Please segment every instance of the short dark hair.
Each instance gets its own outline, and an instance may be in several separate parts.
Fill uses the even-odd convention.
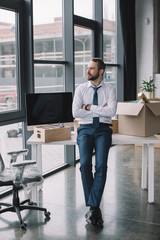
[[[105,64],[101,58],[95,57],[97,58],[92,58],[91,61],[99,63],[98,64],[98,70],[103,69],[105,72]]]

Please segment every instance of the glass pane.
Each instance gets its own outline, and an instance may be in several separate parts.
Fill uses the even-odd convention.
[[[64,78],[65,74],[64,73],[64,66],[62,65],[44,64],[38,64],[34,66],[35,80],[35,91],[36,93],[51,92],[58,92],[65,91]]]
[[[117,46],[116,41],[117,43],[116,26],[116,11],[115,0],[109,1],[111,0],[103,0],[103,44],[104,58],[103,58],[105,63],[117,63],[117,53],[116,55],[117,50]]]
[[[16,40],[17,42],[16,35],[16,27],[15,23],[16,13],[11,11],[0,9],[0,113],[2,113],[16,110],[18,106],[17,103],[17,75],[18,69],[17,71],[18,66],[16,52]]]
[[[75,34],[74,39],[74,44],[75,50],[74,48],[75,60],[75,81],[76,87],[80,84],[85,82],[86,80],[86,69],[87,65],[90,60],[92,55],[92,50],[91,52],[92,46],[92,30],[87,29],[80,27],[75,26],[74,31]]]
[[[75,65],[75,87],[76,87],[82,83],[86,82],[87,81],[86,76],[86,70],[88,63],[90,60],[92,56],[92,30],[87,29],[80,27],[75,26],[74,31],[75,36],[74,37],[74,47]],[[79,159],[79,151],[77,145],[76,148],[76,159]]]
[[[74,0],[74,14],[77,15],[87,18],[88,18],[92,19],[93,17],[93,0]]]
[[[42,160],[43,158],[42,165],[43,173],[45,173],[60,166],[64,164],[64,145],[42,145]]]
[[[45,60],[54,60],[63,59],[63,41],[62,34],[63,30],[62,21],[62,0],[33,0],[33,12],[34,34],[34,59]]]
[[[117,81],[116,82],[117,76],[117,67],[115,67],[107,66],[105,70],[104,77],[103,75],[103,80],[108,83],[114,87],[116,88],[114,89],[117,89],[117,85],[116,87]]]
[[[36,64],[34,68],[35,76],[35,93],[43,93],[56,92],[60,92],[65,91],[64,77],[65,75],[64,73],[65,69],[63,65],[43,64]],[[60,166],[60,165],[64,164],[64,146],[60,145],[42,145],[42,160],[43,158],[42,165],[43,173],[45,173]]]
[[[5,167],[10,167],[10,158],[7,152],[13,151],[20,150],[23,148],[23,144],[22,142],[23,138],[22,133],[22,122],[17,123],[3,126],[0,126],[0,152],[3,158],[5,165]],[[7,190],[9,188],[7,187],[1,187],[0,189],[0,193]],[[23,155],[19,156],[19,159],[22,160],[22,156]]]

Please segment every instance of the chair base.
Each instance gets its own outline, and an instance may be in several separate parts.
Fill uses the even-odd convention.
[[[42,207],[35,206],[36,203],[34,203],[28,199],[25,200],[21,202],[19,201],[18,190],[14,185],[13,187],[13,204],[3,203],[0,202],[0,209],[2,205],[3,206],[6,206],[6,208],[0,210],[0,214],[7,212],[16,212],[20,223],[20,227],[22,230],[26,230],[26,224],[23,222],[21,214],[21,211],[26,210],[36,210],[43,211],[45,216],[45,221],[49,221],[50,219],[50,212],[48,212],[46,208],[42,208]],[[29,204],[25,205],[23,205],[27,203]]]

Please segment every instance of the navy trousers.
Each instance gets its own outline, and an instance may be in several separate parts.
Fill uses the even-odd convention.
[[[86,205],[86,206],[90,206],[99,207],[105,185],[106,179],[107,169],[108,153],[111,145],[112,139],[112,129],[108,126],[103,124],[101,125],[96,129],[91,125],[93,124],[89,124],[87,125],[81,125],[78,129],[77,143],[79,148],[80,158],[80,168],[83,187]],[[95,170],[93,175],[92,163],[92,159],[93,151],[95,148]]]

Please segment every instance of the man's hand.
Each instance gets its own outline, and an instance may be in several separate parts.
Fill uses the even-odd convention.
[[[88,104],[85,106],[85,110],[90,111],[91,106],[92,105]]]
[[[85,110],[90,111],[91,105],[92,104],[86,104],[88,105],[83,104],[81,108]]]
[[[102,107],[108,107],[108,104],[106,104]]]
[[[81,108],[85,110],[85,105],[84,103],[81,107]]]

